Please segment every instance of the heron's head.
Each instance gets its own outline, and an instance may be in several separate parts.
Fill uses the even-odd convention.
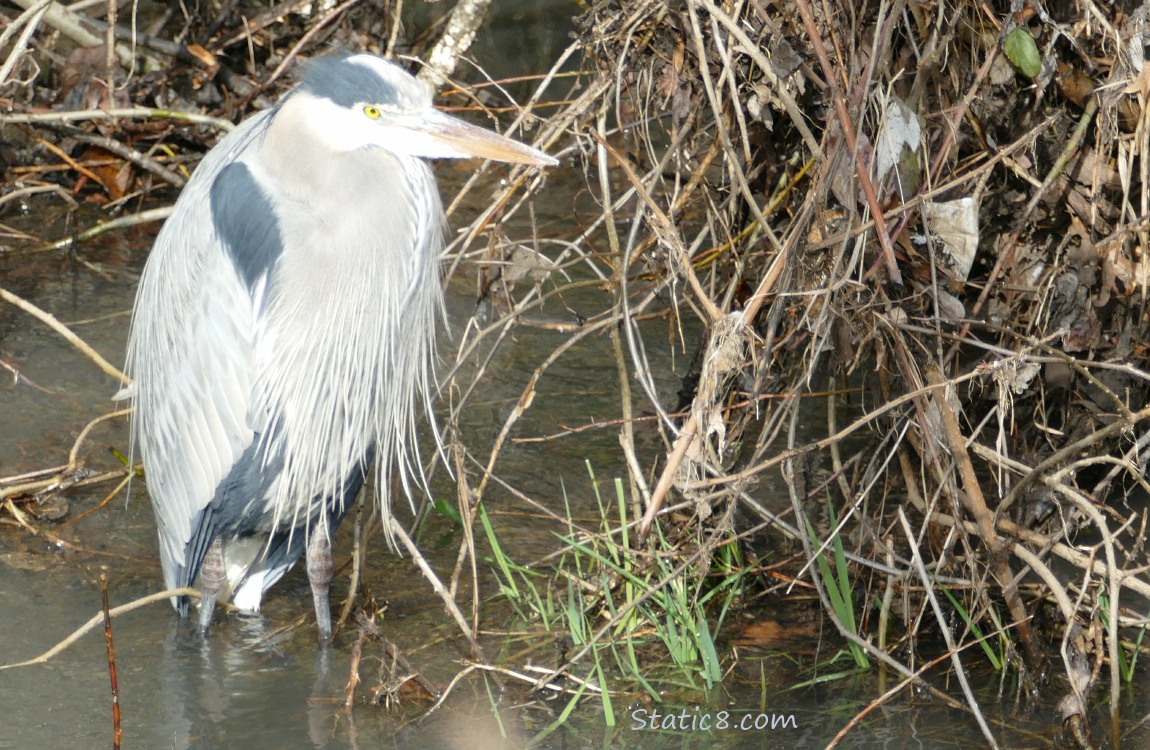
[[[337,152],[376,147],[400,154],[426,158],[482,158],[513,163],[547,166],[557,164],[556,160],[540,151],[432,108],[431,93],[425,85],[396,65],[369,54],[315,58],[305,66],[300,85],[289,98],[291,106],[303,109],[306,121],[327,147]]]

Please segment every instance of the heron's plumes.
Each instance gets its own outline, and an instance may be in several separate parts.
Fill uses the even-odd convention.
[[[430,393],[430,364],[436,320],[442,305],[437,258],[441,246],[438,193],[428,192],[422,206],[394,202],[374,207],[376,233],[363,239],[351,262],[336,265],[307,247],[288,246],[270,285],[256,352],[259,373],[252,416],[263,420],[256,432],[276,441],[275,450],[289,456],[270,501],[276,512],[277,525],[300,526],[317,515],[317,505],[332,497],[342,497],[342,485],[372,445],[379,445],[381,471],[389,470],[393,457],[404,476],[412,467],[412,437],[421,399]],[[403,179],[430,181],[426,166],[413,160],[390,171]],[[336,237],[355,228],[336,228]],[[408,252],[395,252],[400,246],[417,248]],[[379,485],[385,499],[388,484]]]
[[[390,528],[390,479],[398,475],[409,498],[413,480],[424,483],[415,435],[421,412],[430,414],[434,336],[444,308],[438,261],[444,246],[443,211],[433,175],[423,156],[479,156],[526,164],[553,163],[545,153],[432,110],[429,91],[396,66],[370,56],[356,55],[312,62],[298,87],[275,107],[242,123],[203,159],[158,237],[140,281],[129,345],[128,370],[134,380],[133,444],[140,450],[157,519],[165,581],[170,588],[192,585],[208,555],[229,580],[206,600],[233,594],[240,607],[257,609],[262,595],[303,552],[307,538],[323,542],[359,492],[374,461],[385,530]],[[328,548],[322,543],[307,549],[318,621],[330,621],[325,590],[311,574]]]

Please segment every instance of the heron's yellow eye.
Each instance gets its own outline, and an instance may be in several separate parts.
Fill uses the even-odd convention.
[[[363,111],[366,116],[371,119],[379,119],[381,115],[381,111],[378,107],[371,105],[364,105]]]

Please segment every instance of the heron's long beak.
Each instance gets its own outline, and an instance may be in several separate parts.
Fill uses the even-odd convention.
[[[556,166],[559,160],[539,150],[499,134],[474,125],[435,109],[423,113],[420,122],[423,132],[435,146],[436,156],[451,158],[480,158],[509,163],[539,166]]]

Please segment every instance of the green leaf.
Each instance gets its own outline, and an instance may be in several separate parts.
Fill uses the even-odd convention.
[[[719,657],[705,617],[700,610],[698,617],[697,626],[697,638],[699,650],[704,666],[704,673],[709,687],[722,682],[722,669]]]
[[[453,504],[442,498],[435,498],[433,501],[434,508],[442,515],[450,519],[457,525],[462,525],[462,518],[457,507]]]
[[[1041,73],[1041,58],[1034,39],[1028,30],[1020,27],[1016,28],[1007,35],[1003,42],[1003,52],[1012,64],[1022,73],[1033,80]]]

